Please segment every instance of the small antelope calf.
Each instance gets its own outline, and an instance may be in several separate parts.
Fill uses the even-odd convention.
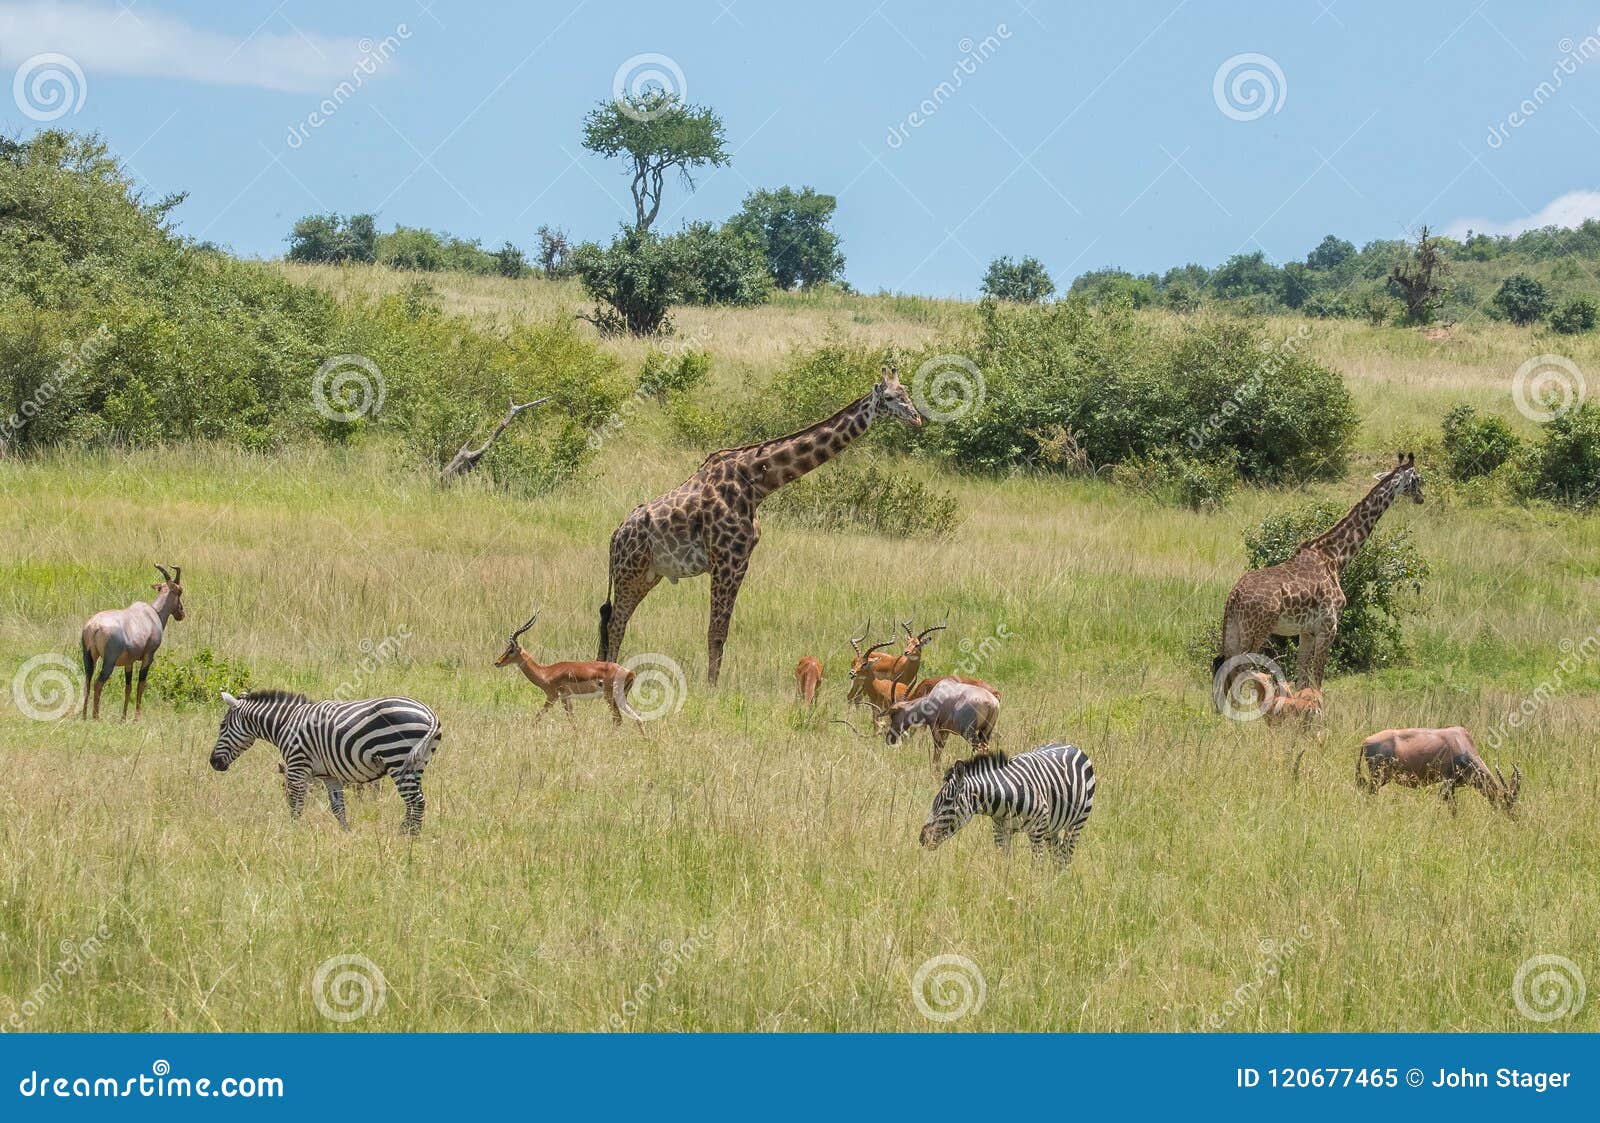
[[[1412,788],[1442,783],[1441,797],[1454,813],[1453,797],[1456,787],[1463,784],[1478,789],[1491,804],[1509,815],[1514,815],[1523,775],[1515,764],[1509,783],[1496,767],[1492,771],[1478,752],[1469,732],[1461,726],[1436,729],[1418,728],[1384,730],[1368,738],[1361,747],[1357,762],[1357,781],[1371,794],[1390,781]]]
[[[803,703],[808,706],[815,706],[817,692],[824,676],[823,667],[819,659],[813,656],[805,656],[800,659],[795,672],[798,693]]]
[[[1292,683],[1280,682],[1265,671],[1253,671],[1239,675],[1241,679],[1256,682],[1262,716],[1270,727],[1292,719],[1304,724],[1322,715],[1323,693],[1320,688],[1311,685],[1296,690]]]
[[[630,706],[626,696],[634,681],[634,672],[616,663],[602,661],[537,663],[518,641],[533,625],[539,614],[537,610],[525,624],[511,634],[504,650],[495,661],[497,668],[517,664],[527,679],[545,692],[547,702],[534,719],[539,720],[560,700],[569,718],[575,721],[572,698],[604,697],[612,709],[614,724],[620,725],[624,716],[636,722],[642,734],[644,730],[643,720]]]

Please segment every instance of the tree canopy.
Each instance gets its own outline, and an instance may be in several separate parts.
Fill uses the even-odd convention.
[[[659,214],[666,173],[676,170],[686,186],[693,188],[692,172],[706,166],[719,167],[728,164],[723,123],[711,108],[681,103],[676,95],[653,90],[641,95],[602,102],[584,118],[583,147],[604,157],[626,157],[631,167],[630,190],[636,210],[635,229],[646,232]]]
[[[745,197],[741,210],[727,224],[732,230],[750,238],[760,246],[774,283],[786,291],[798,285],[807,287],[837,279],[844,269],[844,258],[839,249],[840,238],[829,226],[838,200],[805,186],[798,192],[787,186],[774,190],[758,190]]]

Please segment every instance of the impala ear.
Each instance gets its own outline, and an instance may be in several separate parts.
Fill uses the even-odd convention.
[[[239,703],[239,699],[226,691],[220,691],[221,700],[230,708],[236,707]]]

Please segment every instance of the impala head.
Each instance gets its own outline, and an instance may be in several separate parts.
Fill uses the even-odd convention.
[[[873,654],[884,648],[892,645],[893,640],[881,642],[863,651],[860,645],[867,637],[870,627],[870,619],[864,628],[862,635],[858,637],[851,637],[850,641],[855,654],[849,674],[849,679],[854,680],[866,672]]]
[[[1414,453],[1397,453],[1397,464],[1387,472],[1378,474],[1375,478],[1382,479],[1392,477],[1395,481],[1394,495],[1396,499],[1403,495],[1409,495],[1416,504],[1424,503],[1422,475],[1415,465]]]
[[[923,630],[919,633],[913,633],[911,629],[911,620],[901,621],[901,625],[907,636],[907,642],[903,654],[908,657],[914,657],[919,655],[922,648],[931,642],[932,634],[940,630],[945,630],[947,625],[938,625]]]
[[[1515,816],[1517,802],[1520,792],[1522,777],[1519,766],[1513,764],[1513,773],[1509,783],[1498,767],[1494,767],[1495,787],[1489,794],[1491,801],[1511,816]]]
[[[210,755],[210,766],[219,772],[226,771],[239,755],[251,746],[258,737],[246,728],[241,707],[241,700],[223,690],[219,695],[227,707],[221,723],[217,740]]]
[[[957,760],[945,773],[942,786],[935,797],[927,820],[920,833],[920,843],[926,849],[933,850],[961,829],[975,814],[975,798],[965,782],[969,768],[974,764],[974,760]]]
[[[542,609],[536,611],[525,624],[511,633],[506,646],[494,663],[495,667],[504,667],[517,662],[522,649],[519,642],[520,637],[530,629]]]
[[[882,369],[880,378],[873,390],[873,402],[875,407],[884,411],[912,428],[919,428],[924,422],[910,396],[898,379],[897,371],[892,363],[886,363]]]
[[[162,581],[152,585],[152,589],[157,595],[155,601],[158,611],[164,602],[171,605],[171,617],[179,622],[186,618],[182,603],[181,566],[174,566],[170,572],[163,566],[156,563],[155,567],[161,575]]]

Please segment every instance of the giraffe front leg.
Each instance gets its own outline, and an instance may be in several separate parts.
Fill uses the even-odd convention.
[[[742,543],[737,542],[726,552],[714,558],[712,566],[712,597],[708,641],[708,682],[714,687],[718,683],[723,652],[737,596],[746,573],[755,542],[753,537]]]
[[[339,781],[332,779],[324,780],[330,805],[333,812],[342,829],[348,831],[349,827],[346,816],[346,811],[342,785]]]
[[[1337,616],[1320,621],[1314,631],[1303,634],[1300,643],[1300,651],[1304,656],[1305,675],[1311,685],[1321,689],[1326,666],[1337,629]]]

